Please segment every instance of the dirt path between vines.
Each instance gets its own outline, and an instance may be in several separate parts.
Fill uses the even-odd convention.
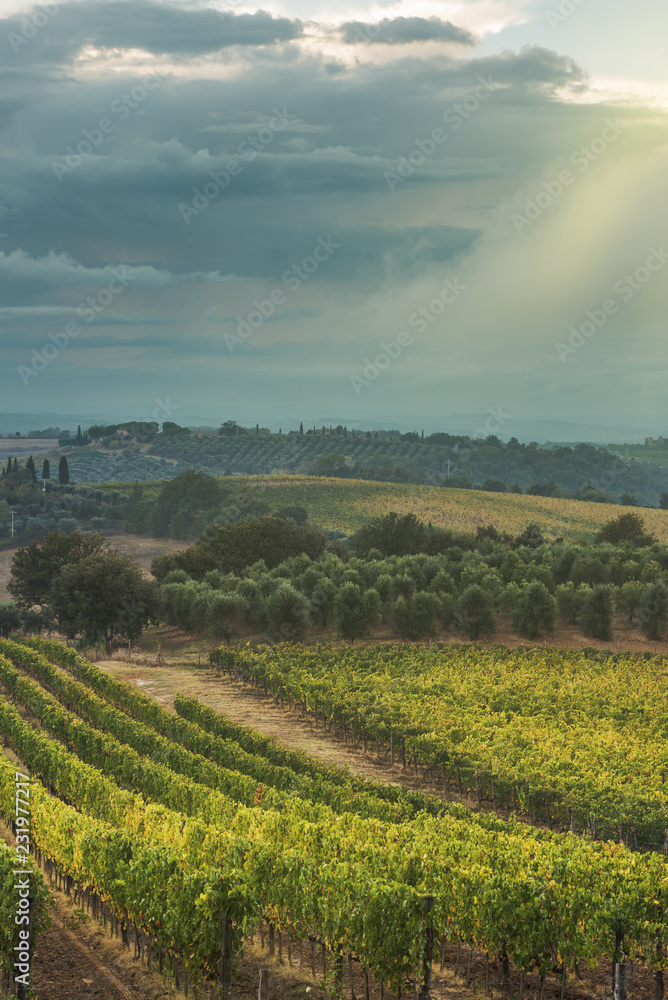
[[[304,718],[300,711],[289,710],[274,703],[271,697],[257,695],[250,687],[227,676],[222,676],[208,669],[198,669],[188,665],[147,666],[145,662],[134,664],[130,660],[114,659],[98,661],[96,665],[154,697],[164,707],[172,711],[176,693],[194,697],[238,724],[252,728],[291,749],[302,750],[310,756],[326,763],[348,768],[351,773],[381,782],[399,784],[412,789],[422,789],[443,798],[443,789],[424,784],[423,768],[417,778],[411,768],[403,769],[400,761],[391,766],[389,752],[376,753],[370,740],[367,752],[344,741],[342,731],[337,734],[323,732],[322,723],[316,726],[312,717]],[[473,800],[449,790],[447,799],[473,805]]]

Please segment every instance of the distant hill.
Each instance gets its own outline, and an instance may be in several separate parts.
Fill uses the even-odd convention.
[[[539,447],[535,442],[525,445],[514,439],[504,444],[493,434],[481,440],[439,432],[431,435],[391,432],[354,432],[340,426],[283,435],[229,428],[230,433],[215,435],[174,433],[157,435],[150,446],[150,454],[169,458],[213,474],[311,474],[315,472],[338,477],[429,485],[475,486],[502,492],[511,489],[543,495],[618,502],[627,494],[644,506],[659,506],[661,494],[668,491],[668,468],[593,445]]]
[[[493,525],[500,531],[518,534],[531,522],[537,522],[548,539],[562,537],[573,540],[590,540],[606,522],[621,513],[635,509],[563,499],[440,488],[427,486],[384,483],[335,478],[278,475],[262,477],[220,477],[223,484],[266,504],[271,512],[287,507],[302,506],[308,511],[310,524],[317,527],[338,529],[350,534],[378,515],[395,511],[401,514],[412,512],[422,521],[466,531],[474,531],[477,526]],[[659,541],[668,542],[668,510],[641,510],[641,515],[647,528]],[[144,483],[143,497],[155,496],[162,483]],[[113,483],[100,488],[130,493],[130,484]]]

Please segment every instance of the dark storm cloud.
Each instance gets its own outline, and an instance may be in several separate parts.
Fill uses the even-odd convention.
[[[274,16],[264,11],[235,14],[181,4],[162,3],[151,0],[84,0],[77,2],[51,3],[33,9],[25,14],[0,19],[0,30],[5,58],[55,63],[62,63],[72,58],[86,46],[102,49],[139,49],[158,55],[171,55],[177,57],[196,57],[214,53],[233,46],[264,46],[296,39],[302,35],[301,21]]]
[[[469,72],[489,73],[498,84],[515,87],[525,87],[530,89],[537,85],[546,88],[552,92],[557,88],[568,87],[576,91],[586,88],[588,75],[574,59],[560,54],[553,50],[526,45],[518,53],[507,52],[481,59],[474,59],[469,62],[468,67]]]
[[[475,36],[467,30],[434,16],[429,18],[400,16],[393,18],[386,18],[374,23],[355,21],[346,22],[339,27],[340,34],[346,44],[378,44],[391,45],[427,41],[453,42],[470,46],[476,44]]]

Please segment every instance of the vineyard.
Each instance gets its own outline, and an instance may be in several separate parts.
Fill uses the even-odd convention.
[[[478,526],[492,525],[501,531],[519,535],[530,522],[538,522],[547,538],[563,537],[569,540],[590,540],[613,515],[628,512],[628,508],[549,497],[493,493],[477,490],[442,489],[438,487],[299,475],[268,475],[244,477],[218,477],[220,483],[241,493],[250,489],[254,498],[268,504],[272,511],[297,505],[306,508],[313,527],[336,528],[352,533],[375,517],[394,511],[401,515],[413,512],[421,521],[473,533]],[[647,530],[660,541],[668,541],[668,511],[648,509],[641,511]],[[97,484],[101,491],[130,493],[133,484],[117,482]],[[141,483],[145,498],[154,499],[160,490],[161,483]]]
[[[614,816],[596,799],[597,819],[582,835],[545,830],[396,786],[378,784],[316,761],[217,715],[193,699],[179,697],[174,715],[128,684],[118,681],[64,645],[46,640],[0,641],[0,732],[31,776],[31,840],[49,878],[72,887],[95,913],[118,924],[124,938],[176,984],[229,997],[235,958],[253,934],[308,951],[314,976],[317,946],[330,989],[342,992],[344,965],[359,967],[366,990],[429,993],[432,966],[466,947],[485,956],[502,978],[535,976],[541,995],[548,984],[563,991],[568,969],[614,960],[620,991],[629,960],[645,964],[662,996],[667,928],[668,867],[662,852],[641,853],[608,839]],[[442,650],[417,647],[341,650],[281,646],[219,657],[241,678],[314,714],[324,724],[340,723],[353,742],[381,741],[408,766],[429,767],[431,780],[475,782],[479,793],[539,810],[548,779],[555,782],[547,811],[555,828],[568,810],[577,825],[588,791],[571,780],[590,745],[591,796],[607,782],[611,802],[628,781],[622,822],[632,815],[638,831],[652,836],[665,817],[665,800],[653,780],[666,761],[660,738],[665,706],[656,694],[657,664],[625,659],[591,663],[588,677],[582,670],[584,659],[550,652],[512,664],[502,651]],[[0,760],[0,808],[6,820],[13,818],[15,766],[4,756]],[[616,735],[623,748],[602,777],[600,756]],[[523,773],[513,751],[523,739]],[[599,740],[594,722],[597,710],[602,720]],[[574,739],[579,726],[588,738]]]
[[[664,658],[601,651],[524,648],[394,644],[351,649],[326,645],[242,649],[234,656],[250,683],[268,685],[277,695],[306,705],[325,719],[334,719],[366,740],[381,739],[414,768],[425,768],[428,780],[441,787],[470,788],[478,799],[523,813],[550,826],[629,844],[635,848],[665,850],[668,846],[668,743],[668,673]],[[180,698],[176,709],[186,717],[198,717],[194,707]]]

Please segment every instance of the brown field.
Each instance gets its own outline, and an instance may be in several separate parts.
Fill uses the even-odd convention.
[[[139,562],[145,572],[149,573],[152,559],[158,555],[167,554],[185,547],[186,543],[176,541],[169,539],[153,539],[127,534],[119,534],[106,536],[110,545],[123,555],[130,554]],[[7,600],[11,597],[7,589],[11,574],[11,565],[16,549],[1,549],[0,554],[0,601]]]
[[[58,444],[57,439],[36,439],[14,438],[0,438],[0,459],[5,459],[10,456],[15,457],[21,460],[32,454],[34,456],[43,454],[57,448]]]

